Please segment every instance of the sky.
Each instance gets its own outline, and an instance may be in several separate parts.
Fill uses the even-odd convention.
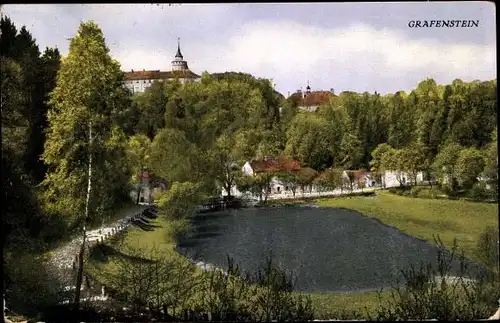
[[[467,81],[496,79],[496,25],[495,8],[493,2],[413,2],[371,3],[296,3],[172,4],[70,4],[2,5],[2,13],[10,17],[18,29],[25,24],[43,51],[47,47],[58,47],[64,57],[68,52],[70,38],[76,34],[80,22],[94,20],[103,30],[111,55],[120,62],[124,71],[147,69],[170,70],[179,37],[182,53],[191,70],[198,74],[231,71],[249,73],[256,77],[272,79],[277,90],[286,96],[310,84],[312,90],[324,90],[368,92],[391,93],[401,90],[410,91],[422,80],[433,77],[438,84],[448,84],[457,78]],[[451,20],[462,19],[479,21],[479,26],[470,28],[409,28],[409,20]]]

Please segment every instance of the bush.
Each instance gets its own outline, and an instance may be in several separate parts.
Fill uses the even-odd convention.
[[[133,306],[132,311],[137,314],[147,306],[151,311],[168,313],[175,318],[179,318],[192,315],[196,318],[207,315],[213,321],[303,321],[312,319],[314,311],[311,298],[293,294],[294,276],[274,266],[270,260],[256,272],[243,274],[228,256],[228,268],[225,272],[219,269],[211,268],[201,273],[197,270],[195,265],[188,262],[181,258],[173,258],[156,250],[149,251],[150,258],[144,258],[146,251],[129,247],[130,255],[121,255],[117,260],[117,273],[110,275],[108,290],[116,290],[115,296]]]
[[[488,199],[488,193],[486,188],[484,184],[482,183],[476,183],[467,193],[467,197],[472,199],[476,201],[480,201]]]
[[[476,254],[479,259],[481,263],[485,265],[491,273],[498,275],[499,273],[499,255],[500,251],[499,242],[499,229],[492,227],[488,227],[480,236],[479,240],[476,246]]]
[[[461,270],[458,277],[454,280],[447,279],[450,275],[453,261],[456,257],[456,242],[450,255],[445,250],[443,244],[437,238],[436,242],[440,249],[438,253],[438,265],[436,269],[430,265],[422,266],[418,269],[413,268],[403,272],[404,278],[402,286],[396,286],[391,294],[390,300],[386,303],[381,305],[377,311],[376,320],[425,320],[432,319],[452,321],[461,320],[474,320],[489,317],[496,308],[498,299],[500,295],[500,281],[491,277],[478,272],[471,276],[477,280],[465,280],[469,273],[468,266],[463,254],[459,257]]]

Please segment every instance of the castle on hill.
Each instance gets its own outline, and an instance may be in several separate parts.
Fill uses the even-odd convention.
[[[150,70],[134,71],[125,72],[125,86],[134,94],[144,92],[155,81],[173,80],[176,79],[183,83],[190,80],[195,81],[199,80],[200,76],[196,74],[189,69],[187,61],[185,61],[180,48],[180,41],[178,38],[178,49],[173,61],[171,63],[171,71]]]

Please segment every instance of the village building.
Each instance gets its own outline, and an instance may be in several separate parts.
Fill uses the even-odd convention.
[[[178,49],[173,61],[171,63],[171,71],[151,70],[136,71],[132,70],[124,73],[125,79],[125,86],[134,94],[143,92],[152,85],[154,81],[174,80],[176,79],[183,83],[190,80],[195,81],[199,80],[200,76],[196,74],[189,69],[187,61],[185,61],[181,52],[179,38],[178,41]]]
[[[412,175],[403,171],[387,170],[384,171],[381,179],[382,181],[381,186],[388,188],[392,187],[407,186],[411,184],[412,180]],[[423,172],[418,172],[416,175],[416,184],[420,184],[425,182],[426,178]]]
[[[241,170],[245,176],[253,176],[264,173],[269,173],[288,172],[286,171],[294,172],[299,171],[301,168],[299,161],[279,157],[277,158],[264,157],[264,158],[257,160],[246,161]],[[277,176],[273,176],[269,184],[268,190],[267,194],[271,195],[280,194],[292,194],[291,188],[281,181]],[[231,188],[231,195],[238,197],[245,194],[241,192],[235,186]],[[222,196],[228,195],[225,189],[222,189]]]
[[[308,84],[304,93],[302,89],[298,90],[287,98],[301,110],[311,112],[315,112],[318,108],[320,106],[329,102],[330,98],[335,97],[334,89],[330,89],[330,91],[311,91],[310,85]]]

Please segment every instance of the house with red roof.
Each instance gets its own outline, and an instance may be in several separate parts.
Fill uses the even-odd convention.
[[[269,185],[267,194],[271,195],[278,194],[285,194],[292,193],[291,188],[289,187],[275,176],[274,175],[281,172],[297,172],[302,168],[298,161],[282,157],[273,158],[271,157],[265,157],[261,159],[254,159],[245,163],[242,168],[243,173],[248,176],[254,176],[265,173],[273,175]],[[234,186],[230,194],[233,196],[240,196],[244,194],[235,187]],[[224,196],[228,194],[224,189],[221,194]]]

